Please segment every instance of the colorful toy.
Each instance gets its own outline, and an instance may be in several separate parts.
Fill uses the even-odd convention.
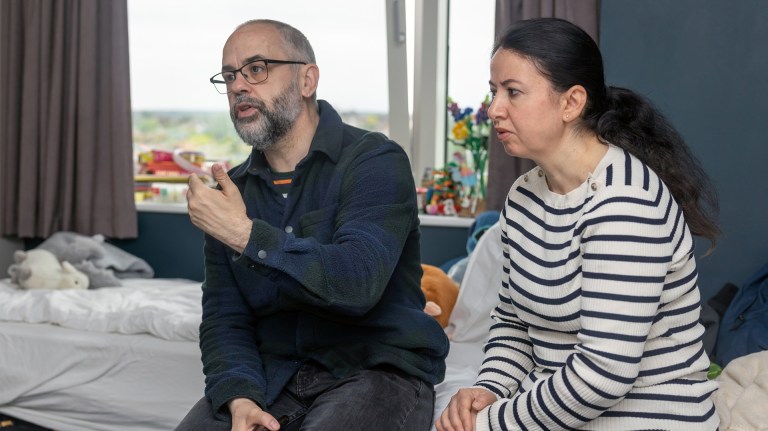
[[[455,180],[457,168],[456,164],[450,163],[445,168],[433,171],[433,180],[431,189],[427,193],[427,205],[426,212],[432,214],[455,215],[461,210],[458,204],[461,191],[461,183]],[[450,205],[450,208],[446,209],[446,204]]]
[[[139,174],[164,176],[173,175],[187,175],[192,173],[196,173],[200,175],[209,175],[211,174],[202,168],[205,161],[203,153],[192,151],[175,150],[174,152],[155,150],[143,152],[138,155],[138,160],[140,167]]]

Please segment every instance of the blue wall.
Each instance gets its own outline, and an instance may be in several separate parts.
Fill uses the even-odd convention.
[[[702,296],[706,299],[716,293],[725,282],[732,281],[739,285],[768,260],[768,119],[768,2],[761,0],[641,0],[604,0],[601,4],[600,46],[603,53],[608,84],[626,87],[638,91],[653,101],[681,132],[715,183],[720,195],[722,237],[713,255],[698,258]],[[703,254],[706,241],[700,240],[698,250]]]
[[[186,278],[196,280],[204,280],[204,257],[203,253],[204,235],[191,222],[187,214],[169,213],[139,212],[138,217],[139,235],[137,239],[125,240],[110,240],[110,242],[130,253],[145,259],[154,270],[156,277],[171,278]],[[465,255],[469,228],[422,226],[421,254],[423,263],[439,266],[452,258]],[[31,248],[39,245],[40,239],[27,245]]]
[[[111,240],[110,242],[126,251],[142,258],[155,270],[155,277],[164,278],[185,278],[202,281],[204,277],[204,234],[192,224],[187,214],[144,212],[138,212],[138,238],[130,240]]]

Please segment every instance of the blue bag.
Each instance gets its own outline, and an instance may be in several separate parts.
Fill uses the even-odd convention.
[[[716,349],[715,362],[724,367],[733,359],[752,353],[768,349],[768,264],[766,264],[749,279],[734,296],[725,313],[720,324]]]

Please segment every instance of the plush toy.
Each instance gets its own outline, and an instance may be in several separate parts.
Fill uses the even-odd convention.
[[[456,283],[447,276],[440,268],[430,265],[422,264],[423,274],[421,282],[421,288],[427,300],[427,303],[424,311],[428,314],[436,318],[444,329],[448,324],[449,318],[457,299],[459,289]]]
[[[37,249],[26,251],[17,250],[14,254],[14,262],[8,270],[12,282],[24,289],[87,289],[89,285],[89,280],[87,276],[75,268],[68,262],[60,262],[54,254],[46,250]]]
[[[71,232],[55,232],[36,248],[52,252],[61,262],[68,261],[78,270],[88,276],[90,288],[97,288],[109,286],[114,287],[121,286],[122,282],[115,275],[112,269],[101,267],[95,264],[105,258],[106,254],[104,239],[102,235],[87,236]]]

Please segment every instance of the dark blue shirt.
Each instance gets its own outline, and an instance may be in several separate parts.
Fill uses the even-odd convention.
[[[206,394],[218,414],[227,414],[226,403],[236,397],[248,397],[264,407],[270,405],[302,363],[311,359],[323,364],[338,378],[385,363],[434,385],[444,378],[448,339],[436,320],[424,313],[425,299],[421,290],[420,237],[415,188],[407,156],[400,146],[379,133],[365,131],[345,124],[329,104],[319,100],[320,119],[308,154],[296,167],[287,200],[271,185],[272,177],[263,154],[254,150],[248,160],[229,172],[242,194],[254,228],[241,256],[207,234],[205,249],[206,268],[203,286],[203,319],[200,329],[200,343],[206,379]]]

